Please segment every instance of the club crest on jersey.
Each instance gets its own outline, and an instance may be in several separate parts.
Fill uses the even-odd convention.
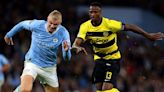
[[[59,39],[55,38],[54,37],[53,42],[58,42],[58,40]]]
[[[107,37],[109,34],[108,32],[103,32],[103,36]]]

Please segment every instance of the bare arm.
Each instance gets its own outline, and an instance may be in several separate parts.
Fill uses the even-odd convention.
[[[154,33],[149,33],[145,31],[141,28],[136,25],[130,24],[125,24],[125,28],[126,30],[134,32],[142,35],[148,39],[150,40],[154,40],[152,41],[162,39],[164,36],[164,34],[160,32]]]
[[[81,45],[84,41],[84,40],[80,38],[76,38],[73,44],[72,49],[74,53],[75,50],[76,54],[82,51],[87,55],[87,53],[85,49],[86,48],[81,47]]]
[[[80,47],[80,46],[84,41],[84,40],[80,38],[76,38],[73,44],[73,47],[77,47],[75,46],[79,47]]]

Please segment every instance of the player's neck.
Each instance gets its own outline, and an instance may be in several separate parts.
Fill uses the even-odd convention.
[[[102,17],[100,18],[99,19],[95,21],[91,20],[92,25],[95,26],[99,26],[100,25],[102,21]]]
[[[53,33],[57,30],[55,28],[54,31],[47,31],[51,34]]]

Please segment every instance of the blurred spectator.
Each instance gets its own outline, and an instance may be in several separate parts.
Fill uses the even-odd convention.
[[[8,60],[4,55],[0,54],[0,92],[3,92],[1,90],[3,83],[4,85],[5,77],[4,72],[5,72],[9,71],[10,65]]]

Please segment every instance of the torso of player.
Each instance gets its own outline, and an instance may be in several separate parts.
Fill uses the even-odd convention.
[[[44,49],[47,49],[52,50],[59,46],[61,43],[63,39],[62,36],[63,38],[63,33],[61,31],[63,30],[58,29],[53,33],[52,34],[46,31],[45,27],[43,26],[40,27],[36,29],[38,31],[34,31],[32,34],[32,39],[36,44],[37,42],[37,47]]]
[[[86,35],[86,39],[89,40],[90,40],[90,42],[93,46],[93,48],[96,54],[96,52],[104,53],[107,53],[111,51],[114,51],[112,50],[111,50],[114,46],[116,50],[117,49],[117,45],[116,40],[117,42],[117,37],[116,33],[113,33],[108,29],[104,27],[101,28],[101,26],[97,26],[99,27],[94,27],[89,30],[88,31]]]
[[[88,40],[90,40],[91,45],[92,43],[94,54],[95,52],[94,56],[95,61],[97,59],[107,59],[105,60],[112,59],[120,59],[121,57],[120,53],[118,49],[117,42],[117,36],[116,32],[113,32],[113,27],[111,26],[110,25],[107,18],[103,18],[103,19],[102,23],[98,26],[96,26],[96,27],[91,24],[91,21],[87,21],[88,23],[86,35],[85,39]]]
[[[42,23],[41,24],[34,27],[32,33],[32,40],[30,48],[27,54],[26,55],[26,59],[31,59],[33,63],[37,64],[37,65],[45,67],[46,66],[51,66],[55,64],[56,63],[58,48],[61,44],[64,38],[64,31],[66,31],[62,28],[64,27],[57,27],[56,31],[53,33],[52,34],[46,31],[45,23],[44,22]]]

